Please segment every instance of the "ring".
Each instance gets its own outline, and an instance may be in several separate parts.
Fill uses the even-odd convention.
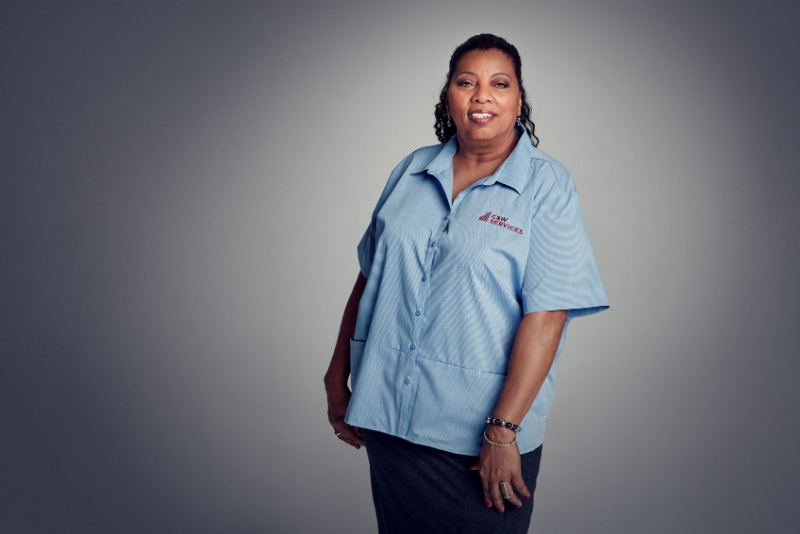
[[[501,482],[500,484],[503,489],[503,497],[506,499],[510,499],[512,495],[510,494],[509,494],[507,485],[510,483],[506,482]]]
[[[341,435],[341,432],[335,432],[335,434],[337,437]]]

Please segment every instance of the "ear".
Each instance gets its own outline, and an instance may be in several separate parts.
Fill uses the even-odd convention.
[[[518,116],[522,115],[521,114],[522,100],[521,94],[519,99],[518,106]]]
[[[449,106],[449,102],[447,98],[446,98],[444,103],[447,115],[451,115],[450,113]]]

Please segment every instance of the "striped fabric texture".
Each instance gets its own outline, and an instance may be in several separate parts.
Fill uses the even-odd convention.
[[[355,336],[351,339],[351,385],[353,392],[345,419],[348,424],[383,432],[420,444],[460,454],[478,455],[482,444],[482,433],[502,389],[515,333],[524,314],[546,310],[569,310],[553,366],[528,413],[521,422],[517,440],[521,454],[542,445],[546,421],[555,390],[555,367],[564,346],[570,320],[604,310],[609,306],[585,227],[576,188],[570,174],[554,159],[532,146],[528,134],[518,127],[519,140],[512,153],[494,174],[463,190],[452,203],[452,159],[458,148],[456,136],[446,143],[415,150],[394,169],[372,215],[372,220],[357,247],[360,269],[368,280],[360,302]]]

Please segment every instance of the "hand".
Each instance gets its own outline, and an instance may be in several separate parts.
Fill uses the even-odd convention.
[[[343,421],[349,404],[351,393],[345,385],[339,388],[326,388],[328,403],[328,419],[339,439],[352,446],[358,449],[365,444],[361,435],[361,430],[357,427],[349,425]]]
[[[503,490],[499,483],[504,482],[511,483],[507,487],[511,497],[507,500],[519,508],[523,505],[514,492],[511,486],[521,495],[530,499],[530,494],[521,475],[521,460],[519,450],[516,442],[507,447],[492,445],[484,441],[478,462],[469,467],[473,470],[477,470],[481,476],[485,503],[487,507],[494,506],[501,514],[504,510],[504,501]],[[514,438],[513,431],[503,429],[512,434],[509,439],[495,439],[487,430],[487,435],[492,441],[504,443],[510,442]]]

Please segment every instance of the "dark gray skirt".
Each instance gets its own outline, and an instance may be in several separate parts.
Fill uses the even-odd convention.
[[[504,513],[498,513],[496,508],[486,508],[479,473],[468,468],[477,461],[477,457],[456,454],[417,444],[380,432],[362,429],[369,460],[373,497],[380,534],[416,533],[456,534],[524,534],[528,532],[534,501],[534,496],[543,446],[521,456],[523,479],[531,494],[531,499],[520,498],[523,505],[520,509],[507,501]]]

